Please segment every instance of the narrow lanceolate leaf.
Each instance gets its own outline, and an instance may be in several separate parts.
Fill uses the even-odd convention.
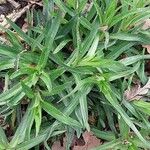
[[[39,144],[39,143],[43,143],[41,142],[45,141],[45,136],[46,138],[47,129],[46,132],[43,133],[36,137],[32,138],[29,140],[22,142],[24,143],[19,144],[16,146],[16,150],[29,149]],[[61,131],[55,131],[52,135],[52,137],[63,133],[67,130],[63,130]]]
[[[58,14],[57,16],[53,21],[51,26],[47,25],[47,27],[45,31],[46,36],[45,37],[46,39],[45,44],[45,48],[44,46],[43,51],[40,57],[40,59],[38,63],[38,68],[40,69],[44,68],[46,64],[49,57],[49,54],[51,50],[52,52],[52,47],[54,40],[55,37],[58,31],[60,24],[61,18],[61,14]]]
[[[10,69],[15,67],[15,63],[14,65],[15,62],[15,58],[14,60],[10,60],[6,59],[6,60],[0,62],[0,71]]]
[[[66,115],[59,110],[51,104],[43,101],[41,104],[42,104],[42,107],[46,112],[59,121],[67,125],[68,125],[81,128],[82,126],[80,123]]]
[[[125,65],[117,61],[115,61],[111,59],[105,59],[100,57],[88,58],[88,57],[79,62],[79,66],[89,66],[93,67],[106,68],[114,72],[122,71],[127,69]]]
[[[127,50],[129,50],[132,46],[136,44],[137,43],[133,42],[122,41],[120,42],[115,45],[110,47],[109,49],[111,52],[105,57],[107,58],[116,60],[115,59],[117,58],[123,53]]]
[[[43,134],[39,136],[34,138],[27,141],[25,141],[21,144],[19,144],[16,146],[16,150],[29,149],[37,145],[43,141],[45,141],[45,134]]]
[[[88,121],[88,108],[86,95],[84,95],[79,99],[80,105],[80,109],[82,116],[82,120],[83,118],[84,125],[88,132],[89,130],[90,132],[90,127]]]
[[[115,148],[117,146],[122,144],[121,141],[121,139],[117,140],[114,140],[110,142],[107,142],[98,147],[97,147],[92,150],[106,150]]]
[[[42,120],[42,114],[41,107],[39,104],[38,106],[34,108],[34,116],[35,122],[36,136],[37,136],[40,130],[40,128]]]
[[[13,48],[9,46],[2,44],[4,45],[0,44],[0,56],[3,55],[8,56],[8,58],[15,58],[17,55],[17,51]]]
[[[142,101],[144,100],[139,100],[141,101],[134,101],[133,103],[137,108],[139,110],[144,113],[148,115],[150,115],[150,103],[148,102]]]
[[[101,25],[103,22],[103,13],[101,7],[99,7],[98,2],[97,4],[96,0],[94,0],[94,5],[96,10],[99,17],[99,21]]]
[[[34,93],[30,87],[28,86],[23,82],[21,83],[23,92],[28,96],[26,97],[32,98],[30,99],[34,98]]]
[[[118,119],[119,125],[120,133],[124,139],[127,139],[129,136],[130,128],[129,127],[120,115],[118,115]]]
[[[55,55],[57,53],[64,48],[65,45],[69,42],[70,42],[70,39],[65,39],[67,40],[62,41],[56,48],[53,52]]]
[[[120,60],[120,62],[127,66],[137,62],[141,60],[145,60],[150,59],[150,55],[134,55],[136,56],[131,56]]]
[[[7,91],[0,94],[0,105],[6,104],[8,100],[8,99],[22,91],[21,85],[19,82],[18,84],[14,86],[10,89],[7,90]]]
[[[18,35],[19,33],[19,35],[26,43],[31,44],[29,43],[33,41],[33,39],[31,38],[18,27],[20,26],[18,26],[13,22],[9,19],[7,17],[7,21],[11,26],[17,33]]]
[[[108,141],[111,141],[116,139],[114,132],[108,131],[102,131],[95,128],[92,128],[91,130],[94,134],[96,136],[101,139]]]
[[[12,147],[16,147],[15,146],[21,143],[25,140],[25,138],[27,135],[27,130],[30,129],[28,128],[32,126],[34,117],[33,112],[31,108],[32,106],[32,102],[28,107],[26,112],[23,118],[16,131],[15,134],[12,139],[10,143],[11,148]]]
[[[89,34],[82,43],[81,46],[80,52],[82,55],[83,56],[87,51],[88,53],[89,48],[90,48],[93,41],[98,31],[99,27],[98,21],[95,21],[93,24],[92,30],[91,30]]]
[[[75,8],[75,0],[66,0],[67,4],[72,7]]]
[[[43,94],[45,96],[50,96],[54,95],[59,94],[63,91],[69,86],[72,86],[73,84],[71,81],[69,82],[67,82],[61,85],[58,85],[54,86],[51,92],[47,91],[43,91],[42,95]]]
[[[52,88],[52,83],[50,77],[47,73],[43,72],[42,73],[40,77],[41,79],[45,84],[49,92],[51,92]]]
[[[8,143],[8,141],[5,133],[1,126],[0,127],[0,145],[5,145],[5,147]]]
[[[19,95],[22,91],[23,93],[22,87],[20,82],[18,83],[11,88],[4,92],[0,94],[0,105],[2,105],[8,103],[11,99],[13,97],[15,99],[14,97],[18,96],[18,93]],[[30,87],[36,83],[38,79],[35,75],[34,73],[33,75],[32,75],[28,77],[23,80],[22,81]]]
[[[87,54],[87,56],[91,57],[95,56],[98,45],[99,41],[99,34],[97,34],[89,50]]]
[[[138,62],[135,66],[125,71],[123,71],[115,73],[107,73],[105,74],[108,79],[109,77],[109,81],[113,81],[117,79],[119,79],[123,77],[125,77],[131,74],[132,74],[137,71],[140,66],[140,65]]]
[[[63,1],[59,0],[54,0],[54,1],[59,8],[65,13],[69,13],[71,16],[74,15],[72,11],[65,5]]]
[[[149,9],[147,8],[139,8],[135,9],[132,9],[129,11],[128,12],[124,11],[121,13],[120,13],[114,17],[112,22],[110,23],[110,27],[114,26],[116,24],[122,20],[125,19],[130,16],[135,14],[145,12],[145,11],[149,12]]]

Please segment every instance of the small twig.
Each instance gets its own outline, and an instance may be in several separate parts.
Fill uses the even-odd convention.
[[[20,7],[20,4],[13,0],[6,0],[13,5],[16,9]]]
[[[35,4],[41,6],[43,6],[42,2],[37,2],[32,0],[28,2],[31,4]]]

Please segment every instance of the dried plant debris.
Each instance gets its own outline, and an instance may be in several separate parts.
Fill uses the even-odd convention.
[[[150,28],[150,19],[146,19],[144,22],[144,24],[142,28],[144,30],[146,30]]]
[[[63,138],[63,146],[60,141],[55,141],[53,145],[52,146],[52,150],[66,150],[66,145],[65,147],[64,143],[66,143],[66,140]]]
[[[21,1],[20,3],[13,0],[8,0],[7,3],[2,3],[4,4],[0,5],[0,26],[7,28],[11,27],[10,26],[7,21],[6,18],[6,17],[12,21],[15,22],[24,14],[31,8],[31,6],[37,5],[42,6],[42,2],[40,1],[36,1],[30,0],[32,1],[25,1],[27,2],[25,6],[23,8],[21,5]],[[4,32],[3,29],[0,29],[0,33],[3,33]]]
[[[150,88],[150,79],[149,79],[145,86],[141,87],[140,84],[137,84],[133,86],[130,90],[126,90],[125,92],[125,96],[126,100],[133,101],[134,100],[138,100],[145,96],[148,92]]]
[[[83,139],[79,138],[80,139],[74,138],[73,141],[73,145],[71,147],[72,150],[91,150],[93,148],[100,146],[102,144],[100,139],[96,138],[96,136],[94,136],[92,132],[85,131],[83,134]],[[66,148],[66,137],[63,138],[63,142],[62,145],[60,141],[55,141],[53,145],[52,146],[52,150],[65,150]]]
[[[21,5],[17,2],[13,0],[7,0],[11,5],[12,3],[12,7],[13,5],[15,9],[19,8],[20,6]]]
[[[7,19],[8,18],[12,21],[14,22],[18,20],[17,19],[21,17],[31,6],[31,4],[30,4],[26,6],[22,9],[17,10],[19,11],[13,11],[11,14],[7,15]],[[7,21],[5,17],[6,16],[3,16],[3,20],[0,24],[2,26],[6,28],[9,28],[10,26],[10,25]],[[2,30],[1,28],[0,33],[4,32],[3,28]]]
[[[145,47],[147,51],[150,55],[150,45],[143,45],[144,49]]]
[[[83,137],[85,142],[85,145],[81,146],[74,146],[73,150],[91,150],[93,148],[97,147],[101,145],[101,143],[100,139],[96,138],[96,136],[94,136],[92,132],[87,132],[87,131],[83,133]]]
[[[0,15],[3,15],[1,14],[6,15],[10,13],[14,10],[13,6],[9,3],[2,3],[4,4],[0,4]]]

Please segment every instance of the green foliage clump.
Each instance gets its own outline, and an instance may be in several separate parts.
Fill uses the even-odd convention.
[[[0,95],[0,114],[4,119],[12,128],[12,134],[7,138],[1,125],[0,130],[0,149],[13,149],[20,150],[29,149],[36,146],[40,149],[39,144],[44,143],[45,148],[49,149],[49,140],[63,133],[69,137],[67,141],[67,148],[69,149],[71,141],[75,132],[79,138],[85,129],[92,132],[98,137],[106,141],[103,145],[94,149],[127,149],[150,148],[150,142],[148,139],[150,132],[150,126],[149,119],[150,111],[149,102],[143,100],[137,101],[129,101],[124,97],[125,90],[129,89],[135,80],[140,80],[144,86],[148,81],[148,77],[145,71],[145,60],[150,59],[150,55],[146,53],[142,45],[150,44],[150,30],[142,30],[143,21],[150,17],[150,13],[149,0],[93,0],[91,3],[86,0],[69,0],[65,2],[58,0],[43,0],[44,7],[42,12],[41,10],[28,12],[28,21],[34,21],[34,26],[30,26],[26,34],[14,23],[11,20],[7,19],[13,30],[8,29],[4,29],[7,35],[8,43],[0,43],[0,77],[5,83],[3,92]],[[89,120],[89,115],[94,115],[96,118],[93,125]]]

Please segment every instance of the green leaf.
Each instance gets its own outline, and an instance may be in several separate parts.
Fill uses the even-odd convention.
[[[54,1],[59,8],[65,13],[67,12],[68,13],[72,16],[74,15],[73,11],[67,7],[63,1],[59,0],[54,0]]]
[[[75,0],[66,0],[67,4],[68,4],[72,7],[75,8]]]
[[[44,68],[47,62],[49,57],[50,51],[52,51],[52,47],[53,45],[54,39],[58,31],[60,24],[61,19],[61,15],[59,13],[53,21],[50,27],[48,24],[45,31],[46,36],[45,47],[44,46],[43,51],[41,55],[39,60],[38,65],[39,70]]]
[[[132,103],[136,106],[137,106],[138,109],[142,112],[148,115],[150,115],[150,103],[140,100],[141,101],[135,101]]]
[[[93,29],[92,28],[92,26],[88,19],[84,18],[86,17],[81,16],[79,19],[80,23],[86,28],[89,30]]]
[[[63,91],[69,86],[73,85],[74,84],[70,81],[71,82],[67,82],[61,85],[58,85],[54,86],[51,92],[47,91],[49,92],[45,91],[42,91],[42,94],[45,96],[50,96],[59,94]]]
[[[114,140],[110,142],[102,144],[102,145],[96,148],[93,148],[93,150],[104,150],[113,149],[117,146],[122,144],[121,140],[119,138],[118,140]]]
[[[7,59],[5,60],[1,60],[0,65],[0,71],[12,68],[16,67],[15,66],[15,59],[8,59],[10,60]]]
[[[10,57],[15,58],[17,55],[17,51],[13,48],[9,46],[2,44],[4,45],[0,44],[0,56],[3,55],[4,55],[10,58]]]
[[[99,35],[97,34],[89,50],[87,54],[87,57],[91,57],[95,56],[98,45],[99,41]]]
[[[119,79],[123,77],[125,77],[131,74],[132,74],[137,71],[140,66],[140,64],[138,63],[133,67],[131,68],[126,71],[123,71],[115,73],[109,73],[103,74],[107,77],[105,78],[108,78],[109,81],[113,81],[117,79]]]
[[[31,88],[24,83],[25,82],[21,82],[23,92],[26,94],[28,98],[33,99],[35,97],[34,93]]]
[[[55,107],[51,104],[43,101],[41,104],[42,107],[46,112],[59,121],[67,125],[73,126],[76,127],[81,128],[82,126],[80,123],[66,115],[60,111]]]
[[[131,48],[135,43],[136,42],[130,42],[132,41],[128,42],[124,41],[126,42],[121,41],[121,43],[117,43],[113,46],[112,46],[109,48],[108,48],[111,52],[105,57],[111,59],[116,59],[117,58],[123,53]]]
[[[138,13],[149,12],[149,9],[147,8],[138,8],[136,9],[132,9],[128,11],[129,12],[123,11],[124,12],[117,14],[114,18],[113,16],[113,21],[111,22],[110,27],[114,26],[116,24],[122,20],[125,19],[130,16]]]
[[[134,42],[138,42],[148,44],[150,39],[150,37],[139,35],[141,34],[137,34],[123,33],[115,33],[117,34],[112,34],[110,35],[110,39],[115,39],[129,41]]]
[[[116,139],[115,134],[113,132],[109,131],[102,131],[95,128],[92,128],[91,130],[94,134],[96,136],[101,139],[109,141],[112,141]]]
[[[80,105],[80,109],[81,113],[85,128],[88,130],[86,131],[90,131],[90,127],[88,121],[88,108],[86,95],[84,95],[79,99]]]
[[[38,106],[34,108],[34,116],[35,122],[36,136],[37,136],[40,130],[41,123],[42,121],[42,116],[41,107],[39,104]]]
[[[101,7],[99,7],[98,2],[97,4],[96,0],[94,0],[94,5],[96,10],[99,17],[100,24],[103,24],[103,13]]]
[[[0,147],[1,145],[6,146],[7,146],[8,142],[6,135],[4,131],[0,125]],[[6,147],[4,147],[4,148],[5,148]]]
[[[120,60],[120,62],[127,66],[128,65],[130,65],[137,62],[141,60],[148,59],[150,59],[150,55],[134,55],[136,56],[131,56]]]
[[[42,73],[40,77],[41,79],[45,84],[49,92],[53,91],[52,90],[52,83],[49,75],[43,71],[42,72]]]
[[[106,59],[99,57],[97,57],[91,58],[88,57],[79,62],[79,66],[89,66],[93,67],[106,68],[114,72],[122,71],[127,69],[125,65],[117,61],[115,61],[110,59]]]
[[[63,49],[61,48],[65,48],[64,47],[67,43],[71,41],[70,39],[65,39],[67,40],[62,41],[56,48],[53,52],[53,54],[55,54],[59,52],[61,50]]]
[[[12,147],[15,147],[16,146],[24,141],[26,136],[27,136],[27,130],[31,131],[30,130],[30,129],[33,123],[34,115],[34,114],[31,108],[32,106],[32,102],[28,107],[26,112],[23,118],[16,131],[10,143],[11,148]]]
[[[92,29],[89,34],[88,36],[87,34],[87,36],[83,42],[82,41],[80,52],[82,55],[82,56],[88,51],[91,46],[92,42],[93,44],[93,40],[94,40],[99,28],[98,20],[97,22],[96,20],[93,24]]]
[[[129,126],[128,126],[121,116],[120,115],[118,116],[119,128],[121,136],[125,139],[128,139],[129,134],[130,130]]]
[[[8,18],[7,17],[7,21],[11,26],[17,33],[18,35],[19,33],[19,36],[23,39],[25,39],[23,40],[29,44],[34,41],[33,40],[32,38],[31,38],[25,33],[13,22]]]

